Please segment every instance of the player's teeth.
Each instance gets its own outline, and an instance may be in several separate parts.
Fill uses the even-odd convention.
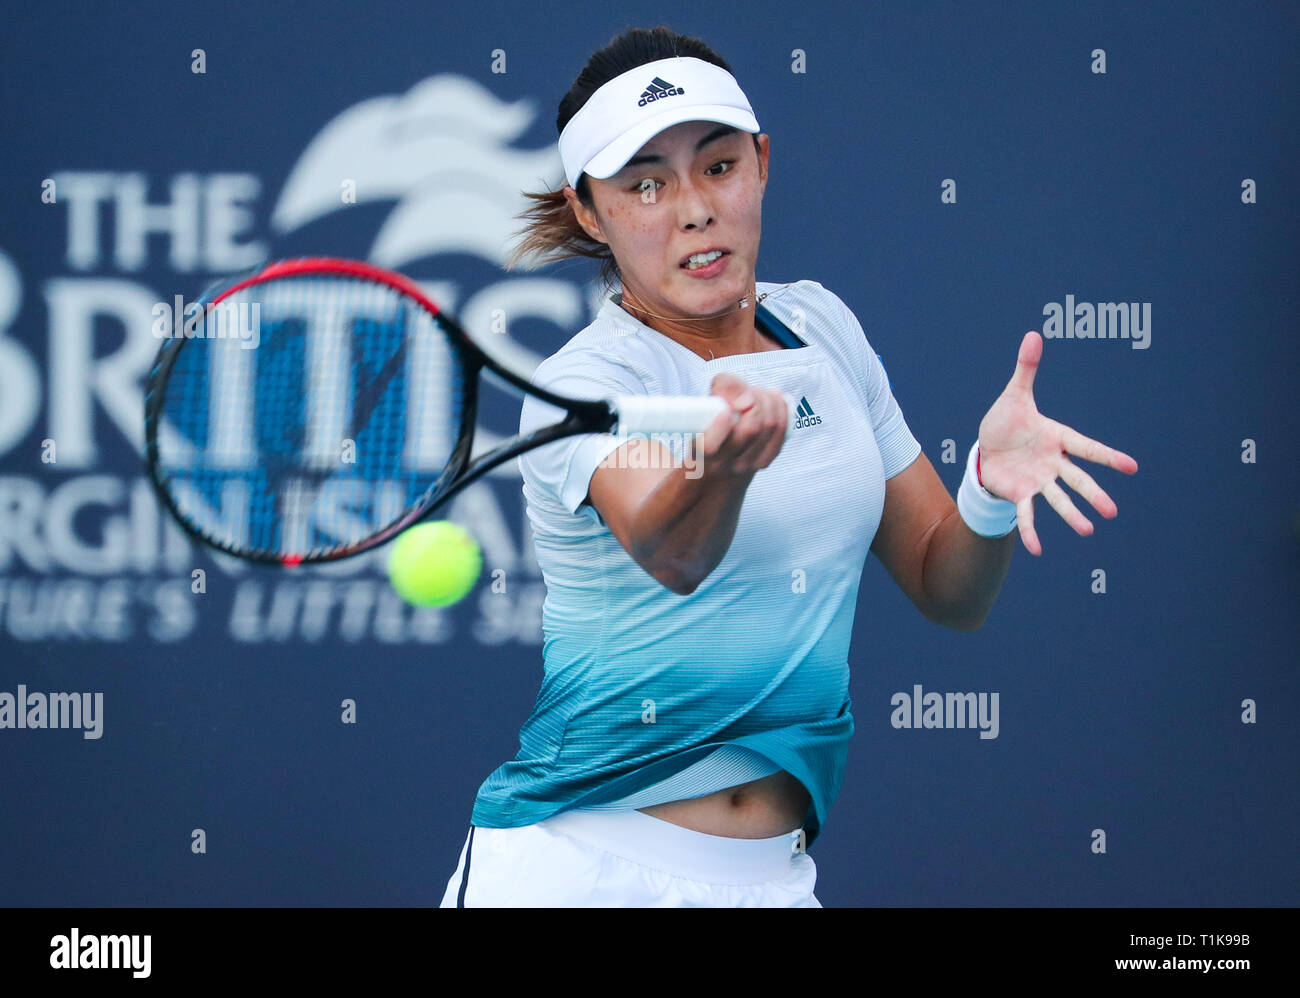
[[[700,266],[706,265],[717,259],[722,255],[722,251],[713,251],[706,254],[700,254],[694,255],[688,258],[687,269],[695,269]]]

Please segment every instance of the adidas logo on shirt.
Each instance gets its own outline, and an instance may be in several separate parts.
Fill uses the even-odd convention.
[[[684,88],[677,87],[656,76],[641,95],[638,105],[642,107],[654,101],[675,95],[683,95],[685,92]]]
[[[795,429],[803,428],[822,423],[821,417],[815,414],[811,406],[805,397],[801,396],[799,404],[796,409],[796,414]]]

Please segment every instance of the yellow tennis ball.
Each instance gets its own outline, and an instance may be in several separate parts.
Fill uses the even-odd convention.
[[[472,589],[480,574],[482,566],[481,551],[473,536],[461,526],[449,521],[436,521],[418,524],[399,535],[393,546],[388,559],[388,575],[393,588],[406,602],[419,606],[446,606],[459,601]]]

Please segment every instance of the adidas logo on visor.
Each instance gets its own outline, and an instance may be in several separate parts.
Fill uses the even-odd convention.
[[[644,106],[654,101],[675,95],[681,95],[685,93],[684,88],[677,87],[656,76],[642,93],[637,106]]]

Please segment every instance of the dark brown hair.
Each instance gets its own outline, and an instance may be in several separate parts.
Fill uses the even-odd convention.
[[[626,30],[592,55],[560,103],[556,121],[558,135],[598,88],[618,76],[643,64],[677,56],[695,57],[732,72],[725,60],[699,39],[674,32],[662,25],[651,29],[636,28]],[[527,256],[533,256],[532,268],[548,262],[579,256],[601,260],[600,278],[608,291],[621,276],[618,266],[607,244],[591,239],[582,227],[563,194],[567,181],[562,179],[558,189],[536,193],[523,192],[533,203],[516,217],[527,219],[519,241],[506,263],[506,269],[513,269]],[[582,204],[590,208],[594,204],[587,175],[582,173],[574,190]],[[761,148],[753,136],[756,152]]]

